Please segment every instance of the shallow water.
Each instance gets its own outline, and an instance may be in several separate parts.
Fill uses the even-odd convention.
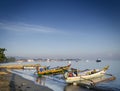
[[[71,67],[76,68],[81,70],[90,69],[100,68],[101,70],[104,66],[108,65],[110,66],[109,70],[106,72],[112,74],[116,77],[116,80],[108,82],[103,82],[96,85],[96,86],[97,90],[102,91],[120,91],[120,72],[119,68],[120,60],[119,61],[113,60],[111,61],[103,61],[98,63],[95,61],[77,61],[79,62],[73,61],[71,63]],[[92,89],[92,90],[78,86],[68,85],[61,79],[54,77],[46,77],[40,78],[38,77],[34,74],[35,70],[13,70],[12,72],[17,74],[27,79],[31,80],[35,82],[35,84],[38,84],[46,86],[54,90],[55,91],[95,91],[96,89]],[[57,62],[31,62],[31,64],[36,64],[40,63],[42,65],[46,66],[50,65],[50,67],[63,66],[67,65],[69,63],[65,61],[61,62],[59,61]],[[26,62],[24,63],[22,64],[29,64]],[[14,64],[16,63],[12,63],[10,64]]]

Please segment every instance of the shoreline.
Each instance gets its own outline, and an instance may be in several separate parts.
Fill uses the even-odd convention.
[[[36,84],[34,82],[24,78],[16,74],[8,72],[8,71],[5,70],[7,69],[0,69],[0,91],[53,91],[53,90],[47,87]]]

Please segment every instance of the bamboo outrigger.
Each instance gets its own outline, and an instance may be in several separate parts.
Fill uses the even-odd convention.
[[[82,87],[96,91],[107,91],[111,90],[109,89],[105,90],[107,89],[103,90],[105,89],[98,86],[96,85],[102,82],[106,82],[111,81],[116,79],[116,77],[111,74],[105,74],[105,76],[98,78],[96,78],[89,80],[80,81],[75,84],[72,85],[76,85],[77,85]],[[75,86],[70,85],[66,85],[65,90],[65,91],[69,91],[70,90],[74,91],[74,88],[73,87]],[[70,87],[72,86],[72,88]],[[107,76],[107,77],[106,78],[106,76]]]
[[[82,87],[85,87],[89,89],[99,90],[102,91],[100,90],[101,88],[98,87],[96,85],[102,82],[108,82],[116,79],[116,77],[111,74],[104,74],[104,76],[101,77],[98,77],[99,78],[87,79],[83,81],[80,81],[77,83],[76,84],[74,83],[73,85],[75,84],[76,85],[77,84],[78,85],[82,86]],[[102,90],[103,91],[103,90]]]

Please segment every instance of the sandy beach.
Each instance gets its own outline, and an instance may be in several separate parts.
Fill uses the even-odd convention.
[[[7,69],[0,69],[0,91],[53,91],[53,90],[49,88],[44,86],[38,85],[31,81],[21,77],[21,76],[11,73],[7,71],[5,70]]]

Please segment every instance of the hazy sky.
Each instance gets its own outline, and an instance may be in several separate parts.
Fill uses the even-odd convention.
[[[120,1],[118,0],[0,0],[0,47],[7,48],[7,53],[6,51],[7,56],[13,56],[34,57],[34,58],[38,57],[43,58],[41,57],[56,58],[78,58],[95,59],[99,58],[104,59],[120,59]]]

